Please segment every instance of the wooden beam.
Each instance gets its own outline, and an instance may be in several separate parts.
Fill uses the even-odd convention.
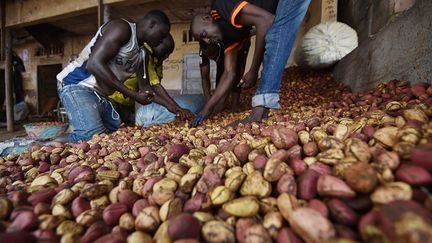
[[[103,0],[98,0],[98,25],[99,27],[103,25],[104,21],[104,5]]]
[[[7,28],[5,32],[6,42],[6,46],[5,75],[5,90],[6,108],[7,130],[9,132],[13,132],[14,128],[14,114],[13,89],[13,84],[12,61],[12,36],[10,28]]]
[[[1,1],[0,9],[1,21],[0,26],[1,24],[1,31],[0,36],[1,34],[0,45],[0,60],[3,61],[5,60],[5,39],[6,41],[5,34],[5,24],[6,20],[5,16],[6,10],[5,12],[6,6],[6,1]]]
[[[60,19],[76,16],[85,13],[96,11],[98,4],[98,0],[76,0],[72,1],[56,0],[14,0],[6,1],[2,0],[2,2],[6,2],[6,11],[7,13],[5,27],[17,26],[21,27],[40,23],[54,21]],[[104,5],[122,5],[139,4],[158,1],[156,0],[104,0]]]

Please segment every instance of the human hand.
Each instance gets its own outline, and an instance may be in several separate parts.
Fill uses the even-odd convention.
[[[182,121],[191,120],[196,116],[190,111],[186,109],[181,108],[177,108],[175,111],[176,117]]]
[[[198,114],[193,120],[190,124],[190,127],[193,128],[197,127],[197,126],[201,125],[206,118],[207,117],[201,114]]]
[[[153,100],[154,96],[154,92],[150,90],[141,90],[143,91],[139,91],[134,98],[137,102],[143,105],[149,104]]]
[[[255,86],[256,82],[258,78],[258,72],[254,71],[255,70],[251,70],[247,72],[240,81],[238,87],[241,87],[245,89],[249,89]]]

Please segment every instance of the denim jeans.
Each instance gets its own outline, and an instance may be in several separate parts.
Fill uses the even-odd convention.
[[[59,95],[62,103],[67,113],[70,122],[74,129],[73,133],[69,135],[69,142],[85,141],[90,140],[93,135],[107,132],[116,131],[119,127],[121,123],[121,120],[112,103],[106,98],[100,95],[92,89],[81,85],[71,84],[59,88]]]
[[[261,75],[261,80],[254,96],[252,99],[252,107],[263,106],[267,108],[280,108],[279,99],[280,86],[283,72],[292,49],[298,30],[310,3],[310,0],[279,0],[274,21],[267,33],[265,37],[265,49],[263,61],[263,69]]]
[[[176,118],[175,114],[174,114],[169,111],[163,106],[156,103],[152,103],[147,105],[138,105],[136,112],[135,121],[136,125],[146,127],[153,125],[162,124],[174,121]],[[205,97],[202,95],[181,95],[173,97],[173,98],[180,107],[187,109],[196,114],[201,111],[206,101]]]

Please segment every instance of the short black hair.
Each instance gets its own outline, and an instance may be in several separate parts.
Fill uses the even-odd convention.
[[[168,17],[163,11],[159,10],[152,10],[146,14],[144,18],[145,19],[150,19],[155,20],[160,23],[168,26],[169,30],[171,27],[170,21]]]

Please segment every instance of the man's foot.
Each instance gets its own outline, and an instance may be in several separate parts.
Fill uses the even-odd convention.
[[[245,124],[253,123],[254,122],[259,123],[268,118],[269,109],[262,106],[258,106],[253,108],[250,115],[244,119],[235,121],[228,125],[228,127],[235,127],[239,125],[240,123]]]

